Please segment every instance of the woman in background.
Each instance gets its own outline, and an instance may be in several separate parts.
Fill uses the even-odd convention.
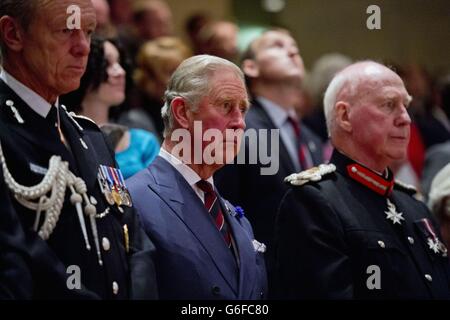
[[[109,123],[109,114],[112,107],[120,105],[125,99],[126,72],[121,65],[121,56],[115,42],[95,37],[91,41],[91,48],[85,73],[81,79],[79,89],[61,97],[61,102],[69,107],[68,109],[93,120],[99,125],[108,137],[116,153],[116,160],[125,178],[129,177],[138,171],[148,166],[158,154],[160,146],[158,140],[152,133],[139,129],[131,129]]]
[[[133,78],[136,85],[136,90],[130,98],[131,110],[120,117],[118,122],[131,128],[141,128],[156,133],[161,140],[164,127],[161,115],[161,109],[163,105],[163,97],[169,80],[172,74],[181,62],[191,56],[191,50],[181,40],[175,37],[159,37],[159,38],[149,41],[142,45],[136,58],[136,69],[133,75]]]

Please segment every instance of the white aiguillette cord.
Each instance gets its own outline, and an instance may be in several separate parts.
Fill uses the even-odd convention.
[[[71,192],[70,202],[75,206],[85,242],[87,251],[91,249],[88,238],[82,206],[83,198],[85,202],[84,213],[89,217],[94,238],[99,265],[103,265],[100,249],[96,220],[97,211],[95,205],[95,199],[90,200],[87,194],[87,188],[85,182],[80,178],[75,176],[69,169],[68,162],[62,161],[61,157],[55,155],[50,158],[48,170],[43,179],[38,185],[28,187],[21,185],[15,181],[7,167],[1,144],[0,142],[0,159],[2,166],[5,182],[14,195],[17,201],[25,207],[36,212],[36,217],[34,225],[34,229],[43,240],[47,240],[53,231],[59,218],[64,202],[67,186]],[[45,215],[44,222],[38,231],[42,211]],[[49,197],[46,195],[50,193]]]

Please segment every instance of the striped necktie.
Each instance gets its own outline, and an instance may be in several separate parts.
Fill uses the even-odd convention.
[[[301,130],[299,122],[292,117],[290,115],[287,119],[287,120],[291,125],[294,131],[296,138],[298,160],[302,171],[308,169],[314,165],[308,161],[308,159],[307,155],[309,151],[305,143],[303,143],[301,135]]]
[[[208,182],[204,180],[200,180],[195,184],[205,193],[205,202],[204,204],[206,209],[210,214],[216,226],[222,235],[228,247],[231,248],[231,235],[224,217],[220,204],[220,202],[214,190],[212,185]]]

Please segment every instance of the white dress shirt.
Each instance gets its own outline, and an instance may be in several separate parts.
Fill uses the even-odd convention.
[[[160,149],[159,156],[160,156],[171,164],[183,177],[192,188],[199,197],[203,203],[205,203],[204,192],[195,184],[202,179],[194,170],[184,163],[178,158],[166,150],[162,146]],[[206,181],[209,182],[215,189],[213,178],[211,175]]]

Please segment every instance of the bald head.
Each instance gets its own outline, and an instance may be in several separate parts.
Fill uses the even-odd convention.
[[[332,143],[336,148],[351,158],[378,172],[383,172],[387,167],[404,160],[407,154],[411,121],[407,109],[411,99],[400,77],[390,69],[378,63],[371,61],[366,61],[353,64],[339,72],[331,82],[325,94],[324,100],[325,114],[328,128]]]
[[[324,109],[329,135],[332,135],[335,123],[335,106],[338,101],[354,102],[362,97],[366,96],[384,83],[397,82],[403,85],[403,81],[394,71],[379,63],[372,61],[362,61],[350,65],[335,75],[328,87],[324,95]],[[412,97],[408,97],[408,104]]]

